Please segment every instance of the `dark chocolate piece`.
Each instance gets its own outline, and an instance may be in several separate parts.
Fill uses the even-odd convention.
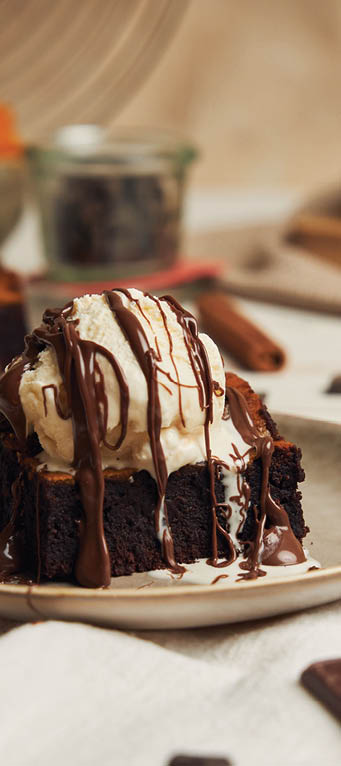
[[[180,755],[178,755],[173,758],[169,762],[168,766],[231,766],[231,763],[228,759],[219,757],[211,756]]]
[[[336,375],[331,381],[327,389],[326,389],[325,393],[330,394],[341,394],[341,375]]]
[[[317,662],[309,666],[301,675],[301,684],[308,690],[341,721],[341,658]]]

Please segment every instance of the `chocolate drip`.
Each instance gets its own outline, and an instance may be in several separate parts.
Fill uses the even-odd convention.
[[[121,430],[119,438],[114,445],[109,444],[104,438],[106,433],[108,414],[108,402],[105,390],[105,383],[103,374],[96,360],[95,371],[100,379],[95,385],[98,402],[103,405],[102,434],[103,444],[108,448],[114,451],[119,449],[126,437],[128,421],[129,399],[129,387],[122,370],[116,358],[109,352],[105,348],[101,347],[100,353],[109,360],[118,382],[120,393],[120,414]]]
[[[253,508],[256,524],[256,538],[249,545],[249,554],[246,560],[242,561],[239,566],[242,569],[247,571],[239,575],[238,580],[244,580],[254,579],[266,575],[266,572],[259,567],[263,543],[263,539],[266,516],[265,510],[262,511],[260,517],[257,508]]]
[[[213,585],[214,585],[219,581],[222,579],[228,578],[228,575],[226,574],[221,574],[214,578],[210,584]]]
[[[160,299],[157,298],[145,292],[144,295],[154,301],[158,307],[161,314],[162,319],[165,330],[168,338],[169,348],[169,353],[170,357],[176,377],[176,381],[171,381],[177,384],[178,388],[178,392],[179,412],[182,424],[185,429],[186,425],[182,404],[181,387],[179,372],[173,356],[173,340],[168,326],[167,319],[166,315],[163,309]],[[168,375],[169,379],[171,380],[170,376]]]
[[[129,389],[121,368],[115,357],[105,348],[91,341],[81,339],[76,328],[78,320],[72,321],[73,302],[62,309],[47,310],[43,317],[43,324],[27,337],[24,354],[12,363],[2,377],[0,383],[0,408],[11,424],[21,445],[25,446],[25,419],[19,395],[20,380],[23,372],[36,362],[39,352],[48,345],[54,349],[66,396],[66,408],[64,413],[54,389],[57,413],[64,418],[71,417],[74,440],[74,463],[82,501],[84,517],[80,524],[80,543],[76,566],[76,577],[81,584],[91,587],[101,587],[109,584],[111,571],[110,560],[104,534],[103,519],[104,480],[101,461],[100,444],[104,439],[107,427],[108,405],[103,376],[97,360],[98,355],[108,360],[118,381],[120,390],[120,410],[121,432],[115,445],[105,444],[111,449],[118,449],[125,437],[127,428],[129,400]],[[39,552],[39,480],[36,507],[37,529],[38,579],[40,575]],[[1,551],[7,550],[4,530]]]
[[[44,407],[44,412],[46,417],[48,413],[46,394],[46,390],[52,389],[54,397],[54,402],[57,413],[60,418],[66,420],[71,417],[71,412],[67,411],[64,413],[60,400],[60,398],[57,386],[53,383],[42,386],[42,388]]]
[[[202,410],[206,409],[206,422],[211,423],[213,419],[213,383],[208,359],[206,349],[199,337],[197,321],[193,315],[187,311],[171,296],[164,296],[160,299],[167,302],[174,313],[183,331],[184,340],[196,382],[198,391],[199,405]]]
[[[239,534],[245,521],[246,516],[250,501],[251,494],[251,490],[249,485],[244,477],[242,477],[241,473],[238,473],[237,478],[237,490],[238,494],[234,496],[231,496],[230,501],[235,503],[239,506],[240,520],[236,532],[236,537]],[[231,519],[232,509],[228,504],[227,509],[228,515],[228,519]]]
[[[271,495],[269,483],[269,473],[274,446],[271,436],[267,433],[261,434],[256,427],[251,416],[244,396],[233,387],[227,386],[226,390],[232,422],[244,441],[254,450],[254,458],[261,458],[262,466],[260,509],[254,508],[257,532],[255,540],[249,543],[250,551],[247,562],[239,566],[248,569],[248,575],[241,576],[248,579],[264,574],[259,568],[260,561],[268,565],[291,564],[305,561],[303,549],[293,532],[285,509],[274,501]],[[264,529],[267,519],[271,525],[269,530]],[[273,538],[271,545],[270,534]],[[275,539],[277,535],[277,545]]]
[[[115,291],[105,291],[104,294],[109,305],[138,362],[146,380],[148,393],[147,416],[147,424],[155,472],[158,495],[157,505],[155,512],[156,531],[162,535],[163,554],[170,568],[177,572],[181,572],[182,568],[175,561],[173,541],[168,523],[165,495],[168,478],[167,466],[161,442],[161,429],[162,421],[158,387],[156,363],[156,354],[150,345],[143,327],[138,319],[124,304],[118,292],[122,293],[131,301],[131,293],[123,288]]]
[[[65,345],[65,362],[64,383],[72,414],[72,422],[74,438],[74,465],[76,469],[76,480],[79,485],[84,516],[80,523],[80,542],[75,571],[77,579],[80,583],[89,587],[99,587],[110,583],[111,568],[109,555],[104,534],[103,521],[104,480],[100,450],[100,444],[105,432],[105,425],[98,395],[98,383],[95,376],[95,357],[99,347],[91,341],[81,341],[74,324],[62,319],[61,323]],[[103,389],[102,396],[106,395]]]
[[[184,428],[186,427],[186,424],[183,410],[181,390],[182,388],[193,389],[198,386],[181,383],[178,369],[173,354],[173,341],[171,333],[168,326],[167,317],[163,309],[160,299],[144,291],[144,296],[148,298],[156,304],[160,312],[166,334],[167,334],[169,347],[169,354],[175,374],[176,379],[172,378],[169,372],[165,371],[161,367],[157,367],[158,371],[167,377],[172,383],[178,387],[178,392],[179,412],[181,421]],[[158,361],[162,361],[157,338],[155,335],[155,342],[158,353]],[[152,329],[151,324],[146,316],[145,318]],[[135,302],[140,306],[138,299],[134,299]]]
[[[166,301],[175,314],[183,332],[184,340],[194,375],[197,383],[199,403],[200,408],[205,412],[204,428],[206,452],[210,481],[212,528],[212,554],[207,563],[216,567],[222,567],[231,564],[236,558],[236,551],[230,536],[219,522],[217,515],[217,501],[215,491],[215,486],[217,463],[212,456],[210,441],[210,426],[213,421],[213,393],[216,387],[215,383],[212,378],[211,370],[207,352],[205,346],[199,337],[197,321],[193,315],[187,311],[171,296],[164,296],[160,299]],[[218,562],[218,531],[228,544],[229,560]]]
[[[74,465],[81,496],[84,518],[80,523],[80,542],[75,571],[77,579],[81,584],[90,587],[101,587],[110,584],[111,567],[109,555],[104,534],[103,519],[104,484],[100,448],[101,441],[111,449],[118,449],[125,437],[127,428],[129,397],[129,389],[119,364],[114,356],[107,349],[91,341],[81,339],[76,328],[77,322],[71,320],[72,305],[61,311],[45,312],[44,318],[49,325],[43,325],[35,333],[39,339],[55,349],[60,372],[63,380],[69,410],[71,414],[74,440]],[[104,441],[107,425],[108,405],[103,376],[97,361],[97,354],[108,360],[118,380],[120,391],[120,407],[121,433],[115,445],[110,445]]]

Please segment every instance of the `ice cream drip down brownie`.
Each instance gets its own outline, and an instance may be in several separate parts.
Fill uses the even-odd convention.
[[[45,310],[42,324],[26,338],[25,351],[8,366],[0,380],[1,442],[0,467],[0,572],[3,580],[20,571],[34,572],[36,579],[74,579],[85,587],[105,587],[113,576],[166,567],[181,575],[185,564],[204,557],[209,565],[221,569],[240,559],[240,576],[249,579],[264,575],[263,566],[288,566],[305,561],[301,542],[306,532],[297,484],[304,479],[298,447],[283,440],[265,407],[244,380],[225,370],[219,350],[211,338],[198,332],[197,320],[171,296],[155,297],[134,289],[118,289],[75,299],[61,309]]]

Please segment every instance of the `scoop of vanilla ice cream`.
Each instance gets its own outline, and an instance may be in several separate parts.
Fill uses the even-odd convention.
[[[151,346],[161,357],[157,377],[162,420],[161,441],[169,473],[184,465],[206,459],[204,432],[205,411],[200,408],[197,385],[181,328],[175,314],[165,300],[161,303],[174,349],[171,354],[169,338],[159,306],[154,300],[135,289],[130,289],[132,300],[120,293],[121,301],[139,320]],[[93,341],[109,350],[117,359],[129,386],[130,397],[127,435],[119,450],[113,451],[101,446],[103,466],[126,467],[148,470],[153,476],[154,469],[147,426],[147,406],[148,396],[146,379],[134,354],[104,296],[95,294],[75,299],[70,320],[78,319],[77,330],[82,339]],[[69,465],[73,462],[74,448],[71,419],[63,420],[56,411],[53,383],[57,388],[60,396],[63,400],[63,384],[54,350],[50,346],[41,352],[33,369],[26,370],[22,376],[19,393],[29,429],[35,429],[47,458]],[[97,361],[103,373],[108,404],[108,418],[106,440],[113,445],[120,435],[120,390],[116,376],[108,360],[97,353]],[[210,428],[212,453],[216,455],[226,451],[226,424],[222,419],[225,396],[213,394],[213,422]],[[225,391],[225,378],[222,359],[217,347],[209,336],[200,334],[208,355],[213,380]],[[181,382],[181,405],[185,423],[182,424],[175,365]]]

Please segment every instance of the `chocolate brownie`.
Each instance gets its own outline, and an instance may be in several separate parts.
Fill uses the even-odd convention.
[[[5,527],[17,507],[15,524],[17,541],[23,556],[22,567],[43,578],[56,579],[73,579],[83,513],[79,489],[72,475],[38,470],[36,454],[40,447],[36,440],[31,440],[25,455],[18,453],[16,437],[8,431],[2,434],[0,457],[0,530]],[[153,513],[157,499],[156,482],[147,471],[132,472],[127,469],[120,471],[106,468],[103,513],[105,537],[109,551],[112,576],[119,576],[167,566],[156,534]],[[207,463],[183,466],[169,476],[166,494],[169,524],[172,534],[176,561],[184,563],[210,557],[212,553],[212,524],[210,478]],[[272,498],[285,509],[296,538],[301,541],[307,531],[302,514],[301,497],[296,485],[305,478],[300,463],[301,451],[293,444],[282,439],[266,407],[245,381],[232,374],[227,374],[227,391],[232,388],[238,391],[244,396],[255,424],[260,428],[267,428],[274,441],[274,450],[270,466],[269,485]],[[263,472],[262,457],[256,457],[246,468],[245,477],[250,488],[250,500],[245,522],[239,539],[244,542],[255,538],[257,525],[254,508],[259,506]],[[216,504],[224,503],[224,488],[217,470],[215,482]],[[223,535],[218,535],[218,554],[223,558],[229,556],[229,547]],[[229,523],[223,509],[217,505],[218,524],[228,532]],[[13,497],[11,487],[18,478],[17,494]]]

